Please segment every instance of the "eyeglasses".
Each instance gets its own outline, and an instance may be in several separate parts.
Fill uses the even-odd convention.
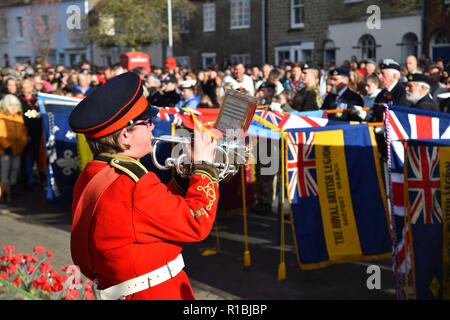
[[[140,125],[144,125],[148,127],[151,127],[152,125],[152,119],[150,118],[146,119],[144,121],[137,123],[135,123],[135,126]]]

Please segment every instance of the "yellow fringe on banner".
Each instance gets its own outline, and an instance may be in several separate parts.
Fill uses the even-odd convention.
[[[84,169],[87,164],[87,163],[93,159],[93,155],[87,143],[84,135],[82,134],[77,134],[77,143],[79,158],[80,172]]]
[[[277,132],[281,135],[281,148],[283,156],[281,158],[282,163],[282,167],[281,196],[281,224],[280,247],[280,262],[278,272],[278,280],[282,281],[286,279],[285,251],[285,238],[284,215],[285,190],[283,186],[285,186],[286,182],[285,176],[286,172],[285,159],[287,159],[287,153],[285,147],[285,143],[287,136],[285,131],[277,127],[268,121],[255,114],[253,119],[269,128]]]
[[[241,177],[242,199],[243,212],[244,232],[244,267],[250,267],[251,263],[250,253],[248,247],[248,234],[247,223],[246,208],[246,204],[245,183],[245,166],[241,165]]]
[[[190,114],[193,120],[193,121],[197,126],[199,128],[203,131],[206,131],[213,139],[217,138],[216,136],[212,134],[208,128],[199,120],[198,119],[193,111],[187,108],[182,108],[182,110]],[[213,123],[210,123],[211,127],[212,127]]]
[[[286,278],[286,269],[285,262],[281,262],[278,269],[278,281],[284,281]]]

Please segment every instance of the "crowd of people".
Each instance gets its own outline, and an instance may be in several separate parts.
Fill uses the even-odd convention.
[[[85,97],[112,78],[127,71],[133,71],[139,74],[143,81],[145,94],[149,103],[154,106],[188,108],[219,108],[228,89],[237,90],[258,98],[258,104],[272,111],[285,112],[342,109],[342,112],[329,113],[329,118],[339,120],[380,121],[380,115],[376,112],[376,105],[385,103],[444,112],[450,112],[450,64],[441,59],[432,62],[428,59],[419,59],[410,55],[402,64],[390,58],[378,62],[368,59],[359,61],[354,57],[338,66],[332,64],[322,65],[315,63],[285,63],[281,66],[265,65],[245,65],[239,62],[234,64],[212,65],[205,69],[200,68],[189,70],[176,65],[173,58],[168,58],[165,67],[152,66],[150,74],[140,68],[125,70],[120,64],[106,67],[97,67],[85,61],[78,66],[69,67],[61,65],[53,66],[41,63],[30,63],[2,68],[0,75],[0,179],[10,185],[14,194],[25,188],[33,189],[45,186],[45,167],[42,163],[43,153],[43,136],[37,96],[39,92],[76,97]]]

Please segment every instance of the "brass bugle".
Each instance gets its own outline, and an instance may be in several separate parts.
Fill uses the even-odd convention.
[[[249,153],[250,147],[244,147],[235,142],[228,142],[224,140],[219,140],[216,149],[216,157],[213,164],[218,170],[219,174],[219,180],[222,180],[231,175],[236,174],[239,170],[239,165],[245,163]],[[172,168],[176,169],[177,173],[184,177],[188,177],[192,175],[192,161],[185,152],[176,157],[172,156],[166,158],[164,165],[160,164],[157,158],[158,143],[165,142],[177,144],[190,144],[194,141],[192,137],[178,136],[164,135],[159,137],[153,137],[152,139],[154,142],[153,146],[152,159],[155,166],[161,170],[168,170]]]

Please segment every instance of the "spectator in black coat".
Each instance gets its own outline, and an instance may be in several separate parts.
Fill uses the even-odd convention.
[[[362,106],[364,105],[362,97],[348,87],[350,74],[350,70],[345,68],[339,68],[330,70],[329,75],[333,89],[327,96],[323,104],[322,109],[332,110],[333,109],[350,109],[356,106]],[[350,121],[355,120],[357,121],[359,119],[354,119],[354,115],[349,112],[340,112],[342,113],[329,114],[329,119],[336,120]]]
[[[407,95],[407,99],[412,103],[411,107],[428,110],[435,111],[439,111],[438,107],[430,94],[430,90],[432,83],[430,78],[422,74],[409,74],[407,78],[408,82],[406,86]]]
[[[379,73],[380,86],[382,90],[376,98],[374,108],[374,114],[377,121],[382,121],[383,117],[382,116],[384,108],[381,104],[388,104],[400,106],[410,106],[411,104],[406,97],[406,92],[405,88],[403,84],[399,82],[401,75],[401,68],[399,63],[392,59],[384,59],[380,65],[380,75]]]

